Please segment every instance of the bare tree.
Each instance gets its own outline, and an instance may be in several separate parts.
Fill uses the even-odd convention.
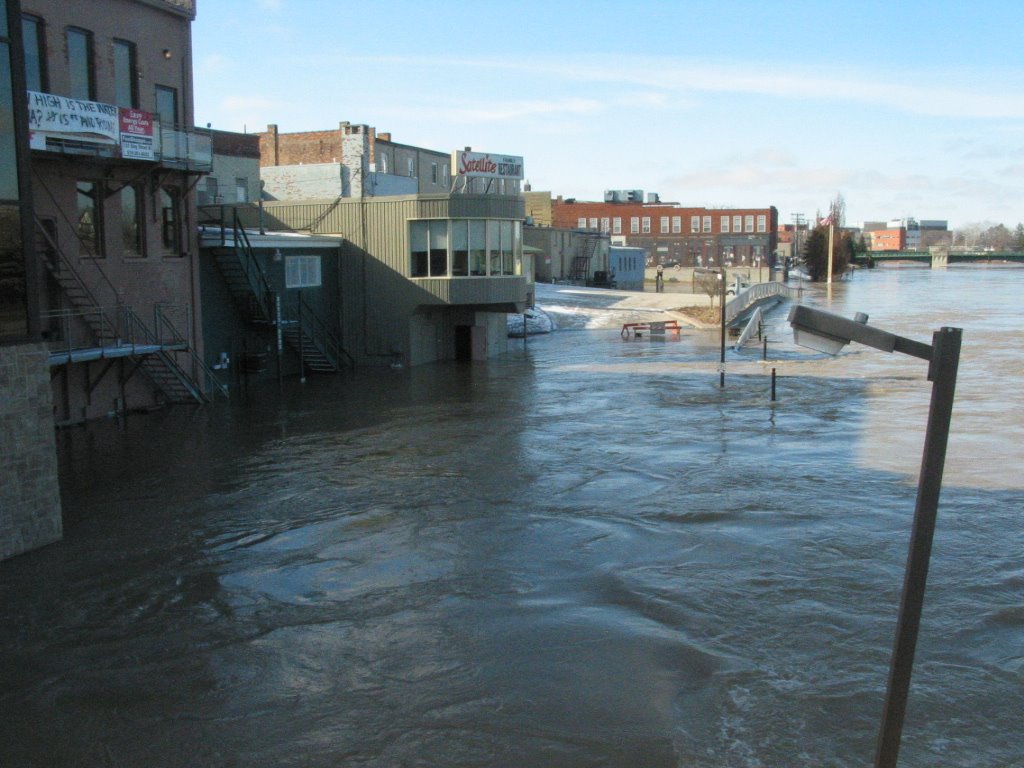
[[[720,296],[722,291],[721,284],[718,273],[710,272],[700,272],[696,274],[696,280],[698,285],[701,290],[709,295],[711,308],[715,306],[715,299]]]

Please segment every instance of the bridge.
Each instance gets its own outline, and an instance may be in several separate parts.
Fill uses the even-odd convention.
[[[854,257],[853,263],[859,266],[869,267],[888,262],[910,261],[928,264],[931,268],[942,268],[954,263],[967,264],[975,263],[980,264],[1013,262],[1024,263],[1024,252],[950,252],[942,250],[937,252],[906,251],[888,251],[870,252]]]

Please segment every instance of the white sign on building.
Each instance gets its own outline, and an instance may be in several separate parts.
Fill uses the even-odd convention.
[[[466,179],[473,178],[480,178],[514,180],[520,180],[524,179],[523,170],[523,157],[467,151],[457,151],[452,153],[452,161],[453,175]]]

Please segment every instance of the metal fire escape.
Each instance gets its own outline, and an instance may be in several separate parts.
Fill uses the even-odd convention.
[[[577,255],[573,257],[568,278],[573,282],[586,282],[590,276],[590,268],[592,259],[596,251],[599,239],[595,236],[586,235],[581,243]]]
[[[337,373],[344,364],[354,368],[354,361],[342,346],[338,337],[307,303],[298,297],[295,305],[283,306],[272,289],[263,269],[255,255],[250,239],[239,218],[237,210],[232,208],[229,222],[225,208],[221,208],[219,223],[222,247],[215,250],[216,263],[243,318],[250,324],[274,327],[279,325],[283,339],[298,353],[304,367],[312,372]]]
[[[44,318],[54,337],[50,343],[50,366],[54,367],[105,359],[108,364],[88,386],[94,387],[110,369],[116,360],[128,358],[134,361],[133,369],[121,379],[124,383],[139,369],[163,395],[168,403],[209,402],[211,391],[228,397],[227,387],[219,383],[214,373],[195,353],[188,337],[177,328],[166,306],[155,305],[153,324],[150,328],[129,305],[119,301],[118,293],[98,264],[92,265],[114,297],[112,304],[103,305],[61,249],[44,221],[36,217],[36,250],[47,271],[61,290],[61,295],[69,306],[45,313]],[[209,387],[203,387],[178,361],[182,355],[191,369],[204,373]]]

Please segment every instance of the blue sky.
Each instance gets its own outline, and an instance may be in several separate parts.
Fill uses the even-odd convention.
[[[196,123],[226,130],[262,131],[273,122],[284,132],[333,128],[344,120],[391,132],[395,141],[446,151],[471,146],[476,150],[521,155],[532,188],[581,199],[601,199],[605,189],[642,189],[684,206],[777,206],[783,223],[799,212],[810,217],[842,193],[849,223],[906,216],[949,220],[951,227],[986,221],[1014,226],[1024,218],[1024,4],[1020,0],[844,2],[790,0],[578,2],[430,2],[402,0],[358,5],[321,0],[200,0],[193,35]]]

